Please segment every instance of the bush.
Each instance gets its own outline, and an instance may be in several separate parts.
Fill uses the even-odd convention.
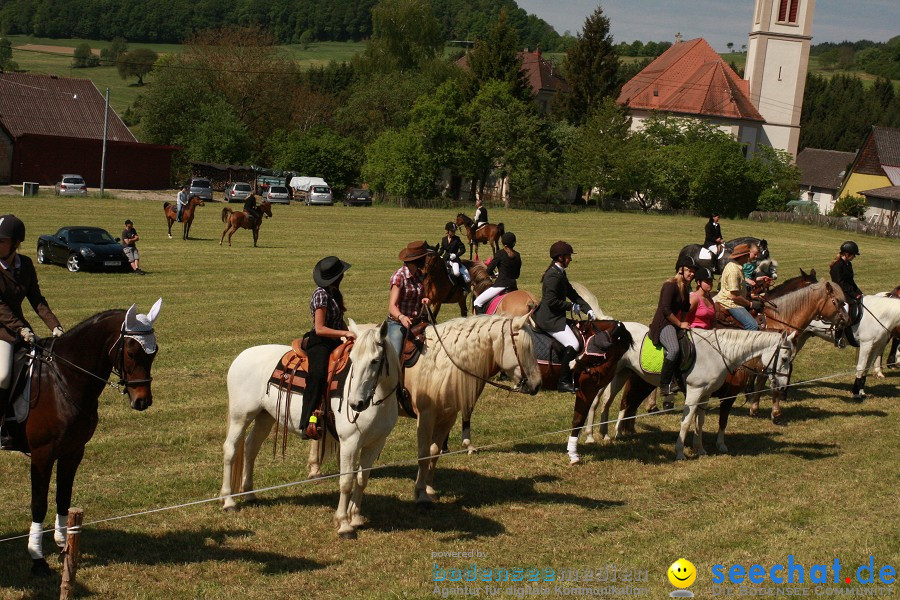
[[[100,64],[100,58],[94,55],[90,46],[87,42],[83,42],[76,47],[72,63],[72,67],[77,68],[84,68],[95,67]]]
[[[770,187],[763,190],[758,199],[757,206],[757,210],[769,212],[783,212],[787,210],[787,203],[795,198],[787,195],[782,191],[774,187]]]
[[[852,196],[848,195],[838,199],[831,213],[831,216],[849,216],[858,218],[863,217],[867,208],[867,202],[865,198],[857,196]]]

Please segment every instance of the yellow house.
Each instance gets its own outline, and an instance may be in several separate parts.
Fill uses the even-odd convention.
[[[842,198],[849,195],[860,196],[862,191],[900,185],[900,129],[877,126],[873,126],[862,147],[857,154],[844,180],[838,196]]]

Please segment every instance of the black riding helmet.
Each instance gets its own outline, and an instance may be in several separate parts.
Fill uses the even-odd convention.
[[[24,223],[16,216],[11,214],[8,214],[0,216],[0,239],[5,239],[10,238],[20,242],[24,242],[26,231]]]
[[[713,276],[711,272],[708,268],[700,266],[695,269],[695,273],[694,280],[699,282],[704,281],[708,281],[712,282]]]
[[[445,224],[445,229],[446,231],[455,232],[457,228],[456,229],[456,224],[453,222],[447,222],[446,226]]]
[[[505,232],[501,238],[502,244],[510,248],[514,248],[517,240],[515,234],[511,232]]]
[[[841,253],[847,253],[855,255],[860,255],[859,248],[856,242],[852,241],[846,241],[841,245],[840,250]]]
[[[686,267],[695,270],[697,269],[697,265],[695,261],[692,256],[686,255],[681,255],[677,260],[675,267],[675,271],[678,272],[681,268]]]
[[[554,260],[560,256],[568,254],[570,255],[575,253],[571,245],[564,241],[561,240],[554,243],[550,248],[550,257]]]

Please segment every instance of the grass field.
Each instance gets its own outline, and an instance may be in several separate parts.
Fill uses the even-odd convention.
[[[401,419],[377,464],[390,466],[374,472],[362,510],[371,521],[355,542],[339,541],[331,521],[338,497],[335,479],[305,484],[262,495],[258,504],[228,515],[213,503],[85,527],[77,597],[118,598],[434,598],[434,567],[594,569],[606,566],[648,571],[647,596],[660,598],[672,590],[664,572],[681,555],[697,566],[696,596],[710,598],[712,565],[784,564],[789,554],[804,565],[840,563],[853,571],[873,554],[876,566],[900,563],[898,370],[890,371],[886,381],[869,380],[870,398],[860,405],[849,401],[854,355],[813,340],[795,362],[794,382],[839,372],[845,375],[792,390],[785,407],[786,427],[749,417],[741,399],[730,422],[727,457],[715,454],[712,436],[705,438],[710,457],[674,463],[676,416],[639,418],[636,437],[613,445],[584,447],[585,465],[570,469],[564,453],[565,429],[571,418],[572,397],[545,391],[535,397],[512,396],[490,389],[483,394],[473,418],[475,444],[502,444],[472,456],[455,455],[439,461],[435,484],[442,497],[433,512],[419,512],[413,504],[414,422]],[[310,328],[311,269],[318,258],[334,253],[353,264],[342,286],[351,317],[361,322],[382,321],[398,250],[412,239],[437,240],[452,210],[279,206],[261,229],[259,248],[253,249],[247,230],[235,235],[233,248],[219,247],[221,204],[200,207],[191,241],[167,240],[160,200],[60,199],[45,195],[35,199],[0,196],[0,213],[16,212],[29,227],[24,253],[34,257],[36,236],[67,224],[100,225],[119,235],[125,217],[135,220],[146,275],[71,273],[58,266],[37,266],[42,289],[66,328],[101,310],[137,303],[145,311],[161,295],[165,302],[156,328],[161,351],[154,367],[154,406],[139,414],[111,390],[101,396],[100,422],[76,481],[74,502],[90,521],[217,496],[220,484],[226,410],[225,374],[232,359],[246,347],[264,343],[287,343]],[[548,245],[559,238],[571,241],[577,251],[569,276],[593,289],[605,311],[620,319],[650,322],[661,282],[671,274],[678,249],[701,238],[704,221],[698,218],[610,213],[547,214],[491,208],[491,215],[517,234],[524,262],[520,286],[538,293]],[[725,236],[757,235],[767,237],[784,278],[813,267],[823,275],[845,234],[798,225],[722,221]],[[5,452],[0,457],[0,539],[28,532],[28,459]],[[31,581],[25,541],[0,542],[0,598],[56,598],[59,580]],[[900,242],[862,237],[856,279],[864,291],[882,291],[900,284],[896,261]],[[258,460],[257,487],[305,479],[307,447],[292,437],[286,459],[273,458],[270,440]],[[481,551],[483,558],[432,558],[433,551]],[[48,333],[26,307],[39,335]],[[451,437],[451,449],[459,449],[458,426]]]

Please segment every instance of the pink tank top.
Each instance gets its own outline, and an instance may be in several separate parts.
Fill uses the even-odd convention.
[[[715,320],[715,310],[714,306],[707,306],[701,298],[694,310],[689,313],[688,317],[689,323],[692,328],[705,329],[713,329]]]

